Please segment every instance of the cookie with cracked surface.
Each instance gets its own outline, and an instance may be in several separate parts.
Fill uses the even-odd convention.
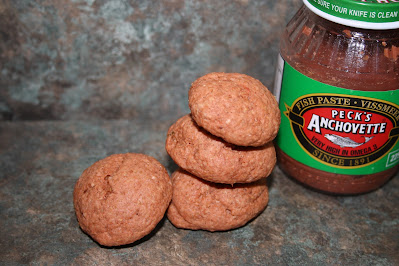
[[[226,142],[222,139],[211,134],[197,125],[190,115],[185,115],[176,121],[168,130],[165,147],[168,153],[178,166],[199,177],[212,182],[232,184],[237,183],[246,183],[253,182],[270,174],[276,163],[276,154],[272,141],[260,147],[245,147],[239,146]]]
[[[143,154],[127,153],[125,154],[114,154],[96,162],[84,171],[74,187],[73,200],[75,211],[80,227],[98,243],[105,246],[118,246],[132,243],[150,233],[164,216],[172,197],[172,182],[164,166],[152,157]]]
[[[209,182],[194,176],[185,171],[180,168],[172,174],[173,190],[172,202],[167,212],[168,219],[177,227],[194,230],[220,231],[224,231],[237,228],[246,224],[260,214],[266,207],[268,203],[268,189],[265,177],[253,183],[231,185]]]
[[[276,99],[268,89],[258,80],[247,75],[238,73],[210,73],[199,78],[192,83],[189,92],[189,105],[193,118],[199,126],[204,128],[211,133],[222,138],[226,141],[241,146],[261,146],[272,140],[276,137],[280,124],[280,113]]]

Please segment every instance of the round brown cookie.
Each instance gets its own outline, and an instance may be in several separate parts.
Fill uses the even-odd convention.
[[[266,184],[266,177],[255,182],[246,184],[235,184],[234,186],[209,182],[194,176],[179,168],[172,176],[173,188],[173,193],[172,202],[167,212],[168,218],[176,227],[196,230],[200,229],[210,231],[223,231],[241,227],[254,218],[266,208],[268,201],[268,188]]]
[[[150,233],[164,216],[172,195],[172,183],[166,170],[156,159],[143,154],[128,153],[112,155],[93,164],[82,173],[75,186],[73,196],[75,211],[80,227],[98,243],[105,246],[117,246],[132,243]]]
[[[268,89],[259,81],[245,74],[233,73],[211,73],[197,79],[191,86],[189,93],[189,105],[193,118],[199,126],[204,128],[211,133],[222,138],[226,141],[237,145],[246,146],[261,146],[275,138],[277,134],[280,124],[280,113],[276,99]]]
[[[275,166],[276,160],[275,150],[272,141],[261,147],[246,147],[238,146],[228,143],[199,127],[193,120],[189,114],[179,119],[169,128],[165,146],[168,153],[177,165],[196,176],[212,182],[232,184],[237,183],[249,183],[269,175]]]

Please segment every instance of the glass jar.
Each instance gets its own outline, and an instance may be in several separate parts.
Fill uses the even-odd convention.
[[[304,0],[304,5],[287,25],[282,37],[280,54],[276,74],[274,93],[279,102],[279,106],[282,113],[281,126],[276,142],[279,166],[285,173],[306,185],[321,191],[337,194],[355,194],[368,192],[376,189],[385,183],[398,171],[399,163],[399,1],[351,0]]]

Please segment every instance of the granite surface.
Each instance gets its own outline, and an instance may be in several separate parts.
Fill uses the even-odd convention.
[[[177,229],[165,218],[151,234],[135,243],[123,247],[103,248],[80,230],[73,210],[72,197],[73,186],[83,170],[96,161],[114,153],[137,152],[154,156],[172,173],[177,167],[164,150],[167,128],[181,116],[189,112],[187,100],[188,87],[195,79],[211,71],[241,72],[257,78],[270,88],[272,84],[280,34],[287,21],[301,4],[300,0],[267,1],[261,0],[168,0],[162,1],[114,0],[0,0],[0,265],[399,265],[399,182],[398,175],[382,188],[368,194],[348,197],[326,195],[307,189],[284,175],[277,166],[269,178],[270,203],[263,213],[244,227],[226,232],[193,231]]]
[[[239,72],[254,76],[268,86],[272,84],[280,34],[286,23],[300,6],[301,0],[266,1],[262,0],[220,0],[216,1],[176,0],[150,1],[134,0],[1,0],[0,8],[0,120],[38,120],[51,119],[55,120],[88,119],[127,119],[145,116],[155,119],[160,112],[167,114],[185,114],[188,110],[186,103],[187,89],[196,78],[213,71]]]
[[[166,166],[170,174],[177,167],[164,150],[167,129],[174,121],[137,119],[131,120],[0,122],[0,265],[201,265],[399,265],[399,259],[399,198],[398,194],[399,180],[398,175],[382,188],[364,195],[348,197],[329,196],[307,189],[288,178],[277,167],[269,178],[270,194],[270,203],[263,213],[244,227],[226,232],[189,231],[176,228],[165,218],[150,235],[133,244],[115,248],[103,248],[80,230],[73,210],[72,195],[74,184],[84,169],[96,161],[112,153],[139,152],[153,156]]]

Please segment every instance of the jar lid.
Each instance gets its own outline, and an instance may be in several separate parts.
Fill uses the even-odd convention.
[[[371,29],[399,29],[399,0],[303,0],[304,4],[312,11],[318,15],[324,18],[337,23],[358,28]]]

